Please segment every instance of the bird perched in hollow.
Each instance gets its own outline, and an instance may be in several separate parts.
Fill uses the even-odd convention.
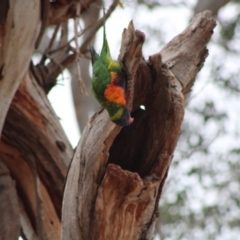
[[[93,74],[92,81],[92,92],[102,107],[107,110],[111,121],[118,125],[123,126],[127,126],[133,122],[129,111],[126,106],[125,92],[126,78],[122,69],[121,65],[118,61],[114,61],[111,56],[108,43],[106,38],[105,21],[103,27],[103,46],[100,55],[97,53],[93,47],[91,48],[92,66],[93,66],[92,70]]]

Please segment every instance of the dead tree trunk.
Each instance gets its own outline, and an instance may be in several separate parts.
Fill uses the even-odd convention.
[[[68,51],[62,53],[58,68],[51,58],[49,65],[54,65],[53,69],[43,64],[43,68],[48,70],[43,75],[37,66],[29,67],[31,58],[42,34],[47,26],[53,24],[59,24],[76,15],[76,8],[80,7],[80,12],[84,11],[92,4],[93,0],[87,0],[82,3],[73,0],[63,1],[36,0],[32,1],[16,1],[2,0],[0,6],[0,136],[0,240],[17,240],[21,234],[24,239],[55,240],[60,240],[62,199],[64,182],[68,166],[73,154],[73,150],[47,98],[44,87],[38,83],[49,85],[48,80],[62,72],[61,64],[68,56]]]
[[[23,76],[27,70],[34,49],[34,45],[40,29],[41,24],[39,20],[40,18],[40,2],[36,0],[30,2],[25,0],[13,3],[5,0],[1,1],[0,16],[0,134],[1,134],[5,118],[13,97],[20,83]],[[31,22],[31,24],[27,23]]]
[[[158,202],[177,141],[184,112],[184,95],[188,93],[207,55],[206,45],[210,37],[215,24],[209,13],[206,12],[197,16],[187,30],[175,38],[161,52],[150,57],[148,61],[143,60],[141,49],[145,37],[140,31],[135,31],[131,23],[124,33],[119,59],[123,64],[128,75],[128,103],[135,120],[133,125],[122,129],[110,122],[105,111],[98,112],[91,120],[85,130],[72,163],[66,186],[62,219],[62,239],[151,239],[157,212]],[[47,99],[46,94],[61,71],[78,57],[77,53],[67,41],[67,36],[63,34],[63,45],[59,46],[60,51],[55,49],[50,57],[50,46],[55,37],[53,36],[44,54],[42,63],[29,67],[30,58],[46,26],[54,24],[59,25],[71,17],[76,17],[79,12],[84,12],[95,0],[77,1],[72,0],[50,1],[46,0],[40,1],[34,0],[32,5],[25,1],[18,2],[3,0],[0,10],[0,133],[2,129],[0,148],[0,239],[16,240],[20,234],[25,239],[60,239],[62,198],[62,191],[67,170],[73,151]],[[92,24],[89,35],[93,36],[104,20]],[[114,0],[106,15],[109,16],[119,1]],[[85,53],[90,37],[80,48],[80,52]],[[144,105],[146,110],[139,109],[139,105]]]
[[[210,13],[206,11],[197,15],[186,30],[171,41],[159,52],[149,57],[148,61],[142,60],[142,45],[144,41],[144,35],[140,31],[135,30],[132,23],[124,30],[119,59],[123,64],[128,75],[128,103],[132,111],[132,115],[135,119],[133,124],[122,129],[109,121],[106,111],[98,111],[90,121],[84,131],[70,167],[64,195],[62,218],[62,240],[97,240],[153,239],[154,224],[158,214],[158,205],[162,190],[177,142],[184,114],[184,97],[190,90],[198,72],[201,68],[208,54],[206,46],[213,32],[215,25]],[[145,105],[145,110],[140,109],[140,105]]]
[[[13,240],[18,239],[21,229],[21,235],[26,239],[60,239],[62,198],[63,184],[72,155],[73,151],[61,127],[58,119],[50,105],[43,90],[36,82],[31,74],[26,74],[22,81],[18,90],[14,97],[6,118],[0,142],[0,197],[6,200],[1,201],[0,213],[0,239],[6,239]],[[9,226],[15,226],[14,230]]]

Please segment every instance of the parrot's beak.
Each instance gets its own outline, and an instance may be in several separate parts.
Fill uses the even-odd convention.
[[[130,117],[129,121],[129,125],[133,123],[134,120],[135,119]]]

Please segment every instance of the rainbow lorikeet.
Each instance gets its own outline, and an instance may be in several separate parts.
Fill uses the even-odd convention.
[[[114,61],[111,56],[108,43],[106,37],[105,22],[103,26],[104,27],[103,40],[103,46],[100,55],[91,47],[91,53],[93,69],[92,86],[92,91],[94,95],[102,107],[107,110],[111,121],[118,125],[123,126],[127,126],[133,122],[129,111],[126,106],[125,92],[126,78],[122,69],[121,65],[118,61]]]

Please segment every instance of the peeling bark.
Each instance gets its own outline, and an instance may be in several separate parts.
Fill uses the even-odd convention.
[[[202,66],[207,54],[206,45],[209,40],[215,24],[208,12],[199,14],[185,31],[170,42],[161,52],[149,57],[148,62],[143,59],[141,50],[145,35],[134,28],[132,22],[124,32],[119,59],[122,63],[128,77],[127,92],[128,107],[135,119],[131,126],[121,128],[109,121],[107,111],[100,110],[88,123],[77,149],[69,171],[63,204],[63,211],[61,216],[63,184],[73,151],[60,125],[57,117],[51,107],[42,88],[36,82],[36,77],[41,73],[28,71],[30,58],[46,27],[52,24],[59,24],[76,15],[78,6],[83,13],[94,1],[77,2],[72,0],[46,1],[24,1],[16,2],[4,0],[0,13],[0,132],[5,121],[0,143],[0,197],[1,201],[0,212],[0,236],[5,239],[14,240],[21,234],[25,239],[60,239],[60,231],[62,226],[62,238],[68,240],[75,239],[151,239],[157,214],[158,203],[177,141],[184,113],[184,98],[182,93],[187,94],[193,85],[196,75]],[[75,60],[77,55],[74,51],[70,54],[69,46],[64,47],[59,62],[51,62],[46,67],[40,80],[44,80],[55,79],[62,69]],[[103,18],[91,30],[92,36],[102,24]],[[115,0],[108,11],[109,16],[119,1]],[[79,49],[84,52],[88,44],[88,38]],[[146,110],[140,110],[139,105],[144,105]],[[66,46],[67,38],[65,34],[65,42]]]
[[[208,42],[216,24],[212,16],[210,11],[204,11],[203,13],[196,15],[190,24],[188,28],[179,35],[170,41],[160,52],[162,56],[163,62],[167,64],[168,67],[178,80],[181,84],[183,89],[183,93],[186,94],[190,91],[193,85],[195,80],[196,74],[202,68],[204,61],[208,55],[208,50],[206,49],[206,45]],[[192,51],[188,50],[191,49]]]
[[[54,3],[47,0],[39,1],[35,0],[30,3],[25,1],[16,2],[4,0],[0,12],[0,115],[0,134],[3,127],[0,143],[0,197],[1,201],[0,212],[0,239],[16,240],[20,235],[25,239],[54,240],[60,239],[62,199],[64,181],[67,173],[67,169],[73,154],[73,150],[69,143],[56,115],[48,102],[46,95],[40,83],[45,83],[46,89],[49,90],[53,78],[54,84],[57,76],[69,63],[75,60],[76,54],[69,57],[69,44],[57,52],[52,60],[46,68],[50,72],[35,72],[34,65],[29,69],[30,59],[40,41],[46,27],[55,22],[60,24],[70,17],[76,17],[76,8],[79,3],[75,1],[58,1]],[[83,13],[94,1],[85,1],[80,3],[80,9]],[[62,39],[61,47],[67,43],[67,34]],[[49,55],[43,60],[45,67],[45,61]]]
[[[27,239],[60,239],[62,198],[62,194],[64,181],[73,151],[64,133],[57,117],[51,107],[44,92],[32,77],[32,74],[26,74],[14,98],[9,110],[3,130],[0,146],[0,155],[2,160],[11,174],[12,178],[16,181],[17,197],[15,197],[21,207],[17,217],[20,221],[22,230],[22,235],[27,237]],[[5,238],[11,240],[17,238]]]
[[[0,32],[0,104],[0,136],[8,109],[11,103],[13,97],[20,83],[22,78],[26,71],[30,62],[34,48],[35,42],[41,25],[40,18],[40,0],[35,0],[31,1],[24,0],[20,1],[3,1],[4,8],[1,10],[4,17],[1,19]],[[31,22],[31,24],[27,23]]]
[[[1,160],[1,157],[0,159],[0,214],[0,233],[1,239],[16,239],[19,237],[20,233],[20,222],[19,211],[20,213],[19,205],[17,199],[17,195],[15,187],[15,184],[10,175],[10,173],[5,165]]]
[[[134,29],[133,24],[130,22],[128,29],[124,30],[119,59],[122,63],[128,76],[128,89],[127,93],[128,105],[135,120],[129,127],[121,128],[109,121],[106,111],[100,111],[93,116],[84,131],[76,151],[68,173],[63,203],[62,228],[62,239],[66,240],[105,239],[151,239],[157,214],[158,204],[163,187],[178,139],[184,114],[184,95],[190,91],[198,72],[201,68],[207,56],[206,46],[216,25],[209,12],[205,11],[196,16],[186,30],[175,38],[157,54],[150,56],[148,61],[142,60],[142,45],[144,41],[144,35],[139,31]],[[140,109],[140,105],[144,105],[146,110]]]

